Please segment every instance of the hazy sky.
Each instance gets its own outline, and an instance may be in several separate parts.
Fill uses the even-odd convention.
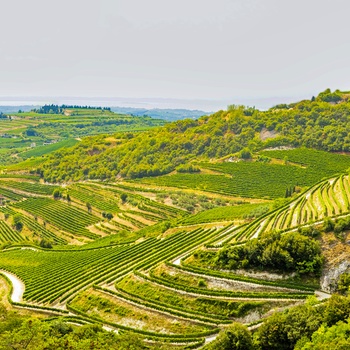
[[[328,87],[350,90],[350,41],[348,37],[350,30],[350,0],[126,0],[12,0],[1,2],[0,39],[0,96],[38,96],[135,97],[192,99],[229,100],[233,103],[245,100],[260,100],[268,97],[289,98],[309,97]]]

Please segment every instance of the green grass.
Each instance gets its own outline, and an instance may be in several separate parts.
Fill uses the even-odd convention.
[[[184,311],[194,314],[206,315],[218,319],[226,319],[230,317],[239,317],[244,315],[251,309],[261,306],[263,303],[261,302],[218,300],[202,297],[197,297],[189,295],[184,295],[178,292],[164,288],[158,285],[155,285],[148,281],[140,280],[131,275],[124,278],[118,282],[117,281],[116,287],[120,290],[140,299],[156,303],[159,305]]]
[[[160,314],[158,312],[150,310],[143,310],[123,300],[97,290],[88,290],[79,294],[69,305],[88,315],[100,318],[107,321],[126,326],[130,326],[133,328],[151,332],[186,335],[203,331],[210,329],[208,326],[196,324],[191,322]]]

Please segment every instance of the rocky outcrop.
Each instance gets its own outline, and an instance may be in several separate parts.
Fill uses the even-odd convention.
[[[341,274],[345,272],[349,272],[350,270],[350,262],[349,260],[345,260],[336,266],[328,268],[325,268],[321,277],[320,283],[321,289],[322,290],[326,292],[331,293],[335,291],[337,286],[337,282]]]

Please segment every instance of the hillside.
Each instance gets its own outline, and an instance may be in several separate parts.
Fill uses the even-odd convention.
[[[151,117],[135,117],[113,113],[109,109],[97,108],[91,108],[76,106],[64,106],[47,105],[27,111],[12,112],[5,109],[6,113],[0,115],[0,165],[7,165],[16,163],[33,156],[39,156],[44,155],[58,149],[72,146],[77,143],[79,138],[85,136],[128,131],[136,132],[146,130],[156,126],[164,125],[164,121],[150,118]]]
[[[42,176],[49,182],[62,182],[74,179],[114,179],[118,176],[136,178],[170,173],[179,166],[194,161],[205,161],[233,155],[246,148],[254,152],[273,147],[304,147],[333,152],[346,152],[350,150],[350,137],[348,133],[348,127],[350,111],[349,93],[337,92],[332,93],[327,90],[315,98],[288,105],[280,105],[264,111],[238,106],[229,106],[228,110],[218,112],[210,116],[205,116],[196,120],[184,120],[169,124],[163,127],[140,134],[128,134],[126,138],[116,134],[114,143],[102,136],[88,139],[71,149],[53,154],[39,169]]]
[[[32,349],[61,348],[84,349],[93,346],[97,349],[205,349],[226,350],[241,342],[244,350],[315,349],[323,342],[333,345],[336,341],[328,334],[335,334],[349,342],[347,320],[350,314],[350,252],[348,244],[350,228],[350,158],[347,152],[347,132],[350,104],[347,93],[327,91],[309,101],[277,106],[266,111],[234,106],[209,116],[162,125],[143,117],[134,123],[133,117],[116,115],[107,109],[48,106],[39,110],[17,115],[25,130],[50,133],[62,129],[70,136],[56,143],[22,150],[15,156],[24,160],[3,166],[0,175],[0,312],[1,320],[0,344],[11,344],[12,348],[21,348],[24,339],[32,343]],[[75,137],[78,121],[87,126],[88,135]],[[122,129],[115,131],[118,120]]]

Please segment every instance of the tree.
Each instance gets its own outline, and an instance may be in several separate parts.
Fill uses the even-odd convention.
[[[290,197],[291,194],[290,193],[288,188],[287,187],[285,194],[285,198]]]
[[[22,217],[22,215],[18,213],[17,213],[13,215],[13,225],[18,231],[22,230],[23,226]]]
[[[331,219],[327,217],[327,218],[324,219],[323,226],[323,231],[327,233],[328,232],[332,231],[334,228],[334,223]]]
[[[251,149],[245,148],[241,150],[239,154],[239,157],[243,159],[250,159],[252,158],[252,154],[250,150]]]
[[[344,273],[340,275],[337,285],[337,291],[343,294],[347,294],[349,292],[350,282],[350,274],[348,273]]]
[[[350,330],[350,323],[340,322],[332,327],[329,327],[322,325],[312,336],[312,340],[306,339],[305,338],[296,344],[295,350],[317,350],[344,349],[350,349],[350,336],[349,338]]]
[[[40,242],[40,247],[50,249],[53,247],[52,244],[52,242],[43,238]]]
[[[120,198],[123,204],[124,203],[126,202],[128,197],[127,194],[123,193],[121,195],[120,193]]]
[[[234,323],[223,332],[221,332],[215,340],[203,348],[206,350],[254,350],[253,345],[251,333],[249,331],[245,326],[239,323]]]
[[[254,335],[255,343],[257,345],[257,349],[264,350],[292,350],[297,342],[304,337],[310,337],[319,328],[322,323],[323,319],[321,310],[310,305],[302,305],[287,310],[282,313],[277,313],[268,318],[262,325]]]
[[[102,212],[102,215],[103,217],[109,219],[107,220],[111,220],[113,218],[113,214],[109,212]]]
[[[53,192],[53,197],[54,199],[58,199],[62,198],[62,193],[59,189],[55,189]]]
[[[88,202],[86,202],[86,206],[89,213],[91,213],[92,209],[92,207],[90,203]]]

